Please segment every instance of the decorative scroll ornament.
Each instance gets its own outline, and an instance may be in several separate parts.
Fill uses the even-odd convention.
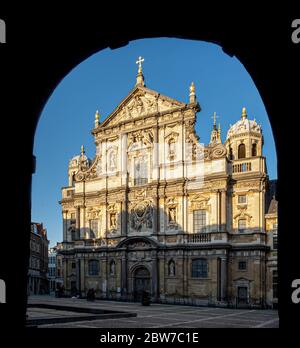
[[[225,157],[227,153],[226,147],[222,144],[217,144],[217,145],[211,148],[210,153],[210,157],[211,159],[215,159],[223,157]]]

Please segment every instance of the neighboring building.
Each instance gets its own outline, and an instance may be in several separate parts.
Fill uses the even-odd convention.
[[[268,292],[267,297],[273,304],[273,308],[277,308],[278,304],[278,279],[277,258],[277,254],[278,238],[277,234],[278,228],[278,203],[276,199],[276,186],[274,182],[270,182],[270,192],[272,195],[272,199],[267,201],[267,213],[265,216],[265,225],[266,231],[268,238],[268,244],[270,247],[270,253],[268,254],[267,265],[268,269],[267,274],[267,286]]]
[[[54,294],[57,289],[61,286],[63,286],[63,282],[62,261],[62,255],[58,254],[58,252],[61,248],[61,243],[57,243],[57,245],[49,249],[48,258],[48,272],[49,290],[51,294]]]
[[[47,230],[44,228],[42,223],[31,222],[30,248],[30,254],[28,274],[28,295],[39,294],[45,294],[49,292],[49,288],[47,276],[48,268],[48,248],[49,242],[47,238]]]
[[[63,269],[63,257],[61,253],[60,255],[60,251],[62,248],[62,243],[57,243],[56,248],[56,281],[56,290],[63,287],[64,286]]]
[[[202,109],[196,99],[194,83],[190,85],[189,103],[183,103],[146,88],[140,64],[136,85],[130,93],[101,124],[97,111],[95,118],[95,126],[92,131],[96,146],[96,154],[93,160],[87,158],[83,146],[80,154],[69,161],[69,186],[62,188],[63,241],[60,253],[63,257],[64,287],[67,294],[79,293],[84,297],[90,288],[95,288],[97,297],[127,300],[139,300],[143,290],[150,291],[152,301],[161,302],[229,306],[271,307],[273,303],[272,285],[269,281],[271,268],[267,265],[271,250],[268,244],[265,226],[265,205],[269,182],[263,152],[263,137],[261,127],[255,120],[250,120],[244,107],[241,117],[228,131],[226,141],[222,143],[220,126],[217,127],[215,114],[209,145],[202,146],[195,132],[196,113]]]
[[[57,257],[56,247],[53,247],[49,249],[48,254],[48,274],[49,290],[50,294],[51,294],[55,293],[56,287],[56,255]]]

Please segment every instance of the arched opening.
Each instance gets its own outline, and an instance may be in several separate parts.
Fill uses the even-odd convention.
[[[193,210],[191,228],[195,234],[201,234],[212,229],[207,222],[211,214],[207,214],[207,210],[202,208],[202,203],[198,202],[198,208]],[[135,298],[139,300],[142,291],[150,291],[150,276],[149,271],[145,268],[141,268],[134,273],[134,288]],[[149,168],[149,163],[152,163],[146,158],[142,158],[135,162],[133,160],[133,166],[135,173],[135,186],[141,186],[146,184],[150,175]],[[105,225],[107,222],[109,228],[117,235],[116,231],[119,223],[124,217],[124,213],[122,217],[122,212],[118,215],[113,208],[110,212],[103,216],[101,222],[102,226],[98,227],[100,231],[106,231]],[[195,261],[195,269],[192,274],[199,274],[199,276],[195,275],[195,277],[205,277],[205,270],[209,264],[199,261],[197,264]],[[176,227],[178,216],[175,206],[168,209],[168,221],[170,226]],[[109,152],[107,166],[111,171],[115,171],[118,164],[116,157],[116,152]],[[238,151],[238,158],[246,158],[246,149],[244,144],[240,144]],[[169,154],[174,154],[175,143],[165,142],[166,153],[169,149]],[[144,210],[137,209],[137,218],[142,221]],[[194,238],[194,242],[198,240],[199,241],[209,240],[209,237],[200,235],[198,239]],[[84,205],[79,215],[79,220],[80,218],[84,224],[84,210],[85,206]],[[222,223],[219,216],[218,226],[214,226],[214,228],[218,228]],[[217,199],[220,201],[223,197],[220,191]],[[154,220],[150,219],[150,224],[149,228],[152,228]],[[77,137],[82,136],[83,132],[81,128],[81,133],[77,132]],[[139,194],[141,197],[146,194],[141,190]],[[170,276],[172,264],[170,262],[169,267],[169,274]],[[247,170],[242,166],[241,173]],[[85,182],[82,182],[82,191],[85,186]],[[230,157],[232,154],[232,148],[229,152]],[[141,228],[139,232],[146,232]],[[91,125],[85,125],[86,129]],[[216,209],[220,210],[220,205]],[[234,146],[235,152],[236,150],[236,146]],[[85,117],[84,122],[87,122]],[[138,135],[136,137],[138,141]]]
[[[238,159],[242,159],[246,157],[246,147],[244,143],[243,143],[239,145],[238,148]]]
[[[252,145],[251,153],[252,157],[256,157],[257,155],[257,145],[258,144],[254,143]]]
[[[136,301],[141,301],[144,292],[149,292],[147,293],[151,294],[151,284],[150,273],[149,271],[146,267],[142,266],[137,268],[134,272],[134,277],[133,275],[134,281],[134,285],[133,289],[134,299]]]

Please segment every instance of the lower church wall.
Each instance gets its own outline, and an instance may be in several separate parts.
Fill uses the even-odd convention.
[[[81,286],[80,295],[84,297],[90,288],[94,288],[98,299],[105,299],[131,301],[138,300],[136,287],[147,286],[153,302],[174,304],[225,306],[233,307],[244,306],[257,307],[272,306],[272,302],[267,297],[268,291],[266,281],[262,275],[265,274],[263,255],[239,254],[222,250],[211,250],[203,252],[203,250],[160,250],[155,251],[136,251],[131,255],[129,251],[127,254],[113,253],[98,255],[91,255],[83,260],[84,265],[81,269],[85,271],[81,276],[80,282]],[[66,295],[71,295],[74,284],[78,284],[74,270],[76,259],[69,256],[68,263],[68,276],[65,282]],[[207,276],[203,278],[192,277],[192,261],[200,258],[207,260]],[[95,276],[88,275],[88,262],[92,259],[100,260],[99,275]],[[247,262],[246,270],[238,270],[240,261]],[[125,258],[126,262],[126,272],[121,266]],[[110,268],[111,262],[115,262],[113,274]],[[174,262],[175,270],[170,269],[171,262]],[[239,301],[239,296],[244,297],[243,301]],[[126,280],[121,278],[126,276]],[[137,274],[140,270],[141,275]]]

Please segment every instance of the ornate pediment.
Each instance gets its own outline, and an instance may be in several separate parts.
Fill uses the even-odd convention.
[[[171,111],[181,107],[185,107],[185,104],[171,98],[162,95],[145,87],[138,86],[134,89],[104,121],[100,124],[100,128],[104,127],[113,126],[117,125],[117,124],[129,121],[133,119],[145,116],[159,112]]]
[[[191,211],[200,209],[204,209],[210,212],[210,207],[211,209],[209,202],[210,198],[205,196],[201,194],[194,195],[196,196],[191,197],[189,204],[189,210]]]

